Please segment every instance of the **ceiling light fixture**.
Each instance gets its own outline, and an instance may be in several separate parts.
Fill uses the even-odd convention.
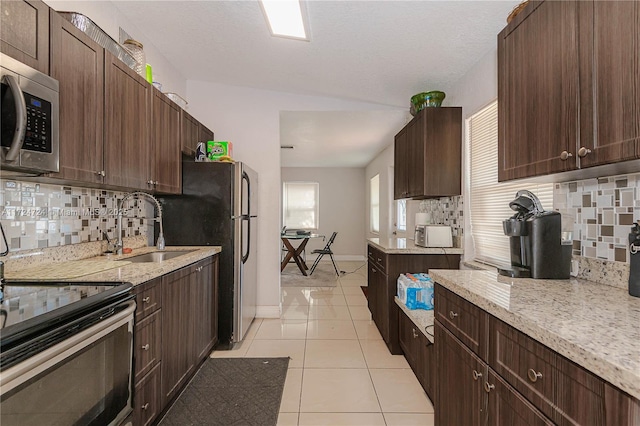
[[[272,35],[309,41],[308,31],[308,27],[304,18],[305,13],[302,3],[298,0],[259,0],[267,21]]]
[[[290,145],[283,145],[279,148],[284,149],[294,149],[294,146]]]

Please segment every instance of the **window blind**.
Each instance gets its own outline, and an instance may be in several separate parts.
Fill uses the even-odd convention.
[[[316,230],[319,226],[318,214],[319,208],[319,184],[316,182],[283,182],[283,225],[291,229],[309,229]]]
[[[503,234],[502,221],[512,216],[515,212],[510,209],[508,204],[519,190],[526,189],[534,193],[540,200],[544,209],[550,211],[553,207],[553,183],[535,183],[528,180],[521,180],[513,182],[498,182],[498,129],[497,100],[467,119],[466,141],[469,158],[467,175],[469,179],[470,197],[469,209],[471,226],[471,234],[474,243],[476,260],[495,265],[510,264],[509,238]]]
[[[377,174],[370,179],[370,227],[372,232],[379,232],[380,228],[380,196],[379,191],[379,174]]]

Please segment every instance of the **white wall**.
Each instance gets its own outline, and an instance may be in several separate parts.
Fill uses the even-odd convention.
[[[384,239],[392,237],[393,227],[393,216],[394,200],[393,187],[394,145],[392,140],[387,148],[372,160],[366,168],[365,174],[366,210],[366,232],[367,238],[374,238],[378,237]],[[370,179],[377,174],[379,174],[380,198],[380,232],[376,234],[370,231],[371,227],[371,221],[369,208],[370,202]]]
[[[138,31],[136,26],[111,2],[103,1],[52,0],[45,0],[46,4],[57,11],[68,11],[81,13],[89,18],[115,41],[119,42],[119,28],[121,27],[133,38],[143,43],[146,60],[152,67],[154,75],[154,80],[160,81],[163,85],[162,92],[174,92],[184,97],[186,96],[186,80],[182,73],[170,64],[165,57],[161,55],[151,41]],[[154,7],[153,3],[149,3],[149,7]],[[197,111],[193,116],[198,117]]]
[[[465,201],[470,199],[469,195],[469,185],[466,176],[468,156],[466,145],[466,129],[465,120],[493,101],[497,99],[497,46],[489,52],[465,74],[447,94],[447,98],[451,99],[450,105],[462,106],[463,128],[463,196]],[[469,202],[464,202],[464,209],[464,259],[471,259],[475,256],[475,252],[471,232],[469,208],[471,207]]]
[[[281,184],[280,169],[280,136],[279,131],[280,111],[311,111],[372,110],[395,109],[372,104],[322,97],[304,96],[286,93],[231,86],[198,81],[187,81],[187,94],[191,109],[207,113],[198,115],[199,120],[215,132],[215,139],[233,141],[233,156],[236,160],[245,162],[259,173],[258,272],[258,317],[279,317],[280,295],[280,275],[279,264],[281,244],[280,237]]]
[[[332,232],[339,232],[332,247],[337,260],[364,260],[365,223],[363,219],[366,215],[365,192],[365,168],[312,168],[308,167],[288,168],[282,167],[281,172],[282,182],[289,181],[303,181],[319,183],[319,226],[318,233],[328,238]],[[313,249],[321,248],[326,244],[320,239],[312,239],[307,244],[306,251],[308,255]]]

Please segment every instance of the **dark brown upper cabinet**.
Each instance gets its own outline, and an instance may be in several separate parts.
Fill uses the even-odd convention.
[[[206,141],[214,140],[214,134],[212,130],[211,130],[201,123],[199,123],[198,141],[196,142],[202,142],[206,144],[208,142]]]
[[[181,108],[158,90],[153,88],[152,108],[153,112],[152,122],[153,128],[152,146],[150,150],[150,167],[152,174],[150,188],[157,192],[177,194],[181,192],[180,132]]]
[[[152,87],[146,80],[109,52],[105,52],[105,103],[104,158],[105,184],[132,189],[149,189],[151,179],[150,166],[151,146],[150,142]]]
[[[192,116],[184,110],[182,110],[181,115],[181,151],[186,154],[194,156],[199,136],[200,123]]]
[[[394,199],[411,198],[426,198],[461,195],[461,164],[462,124],[461,107],[443,107],[441,108],[426,108],[419,112],[395,137],[394,150]]]
[[[502,181],[527,177],[547,175],[639,158],[640,128],[637,124],[640,119],[640,65],[637,54],[640,44],[640,34],[637,30],[640,14],[639,2],[572,1],[532,1],[498,36],[498,180]]]
[[[579,55],[580,65],[580,142],[577,153],[580,159],[580,168],[639,158],[640,140],[640,51],[640,1],[579,1],[580,49]]]
[[[104,49],[65,19],[52,10],[51,14],[50,51],[50,65],[51,76],[59,81],[60,86],[60,172],[49,175],[52,177],[89,183],[103,183],[103,146],[104,98]]]
[[[43,2],[39,0],[1,0],[0,5],[0,51],[20,61],[29,66],[47,74],[49,73],[49,7]]]

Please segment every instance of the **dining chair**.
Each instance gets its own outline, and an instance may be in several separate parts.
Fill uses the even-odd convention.
[[[334,259],[333,254],[331,247],[337,235],[337,232],[333,232],[327,243],[323,249],[316,249],[311,252],[312,254],[316,254],[318,255],[313,264],[308,275],[312,275],[315,269],[323,256],[326,254],[330,256],[332,262],[337,275],[338,277],[340,274]]]

